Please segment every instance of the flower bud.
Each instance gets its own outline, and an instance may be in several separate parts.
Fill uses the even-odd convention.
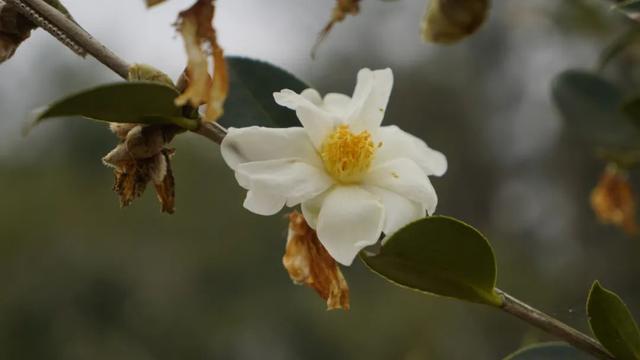
[[[421,33],[424,41],[445,44],[454,43],[461,40],[477,31],[484,21],[487,15],[489,7],[489,0],[430,0],[421,24]]]

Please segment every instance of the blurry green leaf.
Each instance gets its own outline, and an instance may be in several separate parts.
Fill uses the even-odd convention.
[[[604,347],[619,360],[636,360],[640,359],[640,332],[636,323],[632,315],[627,307],[621,299],[614,293],[604,288],[596,281],[593,285],[589,294],[587,305],[587,313],[589,317],[589,323],[594,334]]]
[[[566,124],[568,130],[577,132],[588,141],[595,145],[622,147],[640,147],[640,134],[627,116],[622,113],[623,94],[616,86],[599,76],[589,72],[577,70],[569,70],[560,74],[554,79],[552,87],[552,96]]]
[[[219,122],[228,127],[243,127],[255,125],[269,127],[284,127],[301,126],[294,112],[275,103],[272,93],[285,89],[290,89],[296,92],[300,92],[309,86],[289,73],[273,65],[261,61],[239,57],[226,57],[230,79],[230,88],[223,115]]]
[[[421,23],[421,31],[422,37],[425,42],[430,42],[446,44],[457,42],[476,32],[483,23],[486,17],[490,7],[489,0],[459,0],[455,1],[445,0],[428,0],[429,2]]]
[[[541,343],[525,347],[505,357],[504,360],[588,360],[593,358],[563,342],[549,342],[547,343]]]
[[[125,123],[166,124],[174,124],[191,130],[198,126],[198,120],[183,118],[182,109],[174,104],[174,100],[178,95],[178,91],[169,86],[154,82],[141,81],[143,82],[122,82],[103,85],[71,95],[55,102],[35,113],[30,128],[49,118],[69,116],[80,116],[91,119],[110,122]]]
[[[496,266],[493,251],[485,237],[474,228],[456,219],[442,216],[435,216],[419,220],[403,228],[390,237],[382,247],[378,255],[361,255],[364,262],[375,272],[394,283],[420,291],[453,298],[497,306],[501,305],[503,299],[495,292]]]

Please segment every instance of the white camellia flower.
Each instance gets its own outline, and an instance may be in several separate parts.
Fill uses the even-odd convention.
[[[322,98],[316,90],[306,89],[300,95],[288,89],[273,94],[277,103],[295,111],[303,127],[279,128],[250,127],[244,128],[230,128],[221,146],[223,158],[234,171],[239,184],[248,191],[244,204],[247,209],[257,214],[270,215],[277,213],[285,206],[291,207],[301,204],[303,215],[331,256],[341,264],[350,265],[360,249],[378,242],[382,232],[388,235],[409,223],[435,211],[438,197],[427,176],[442,176],[447,170],[447,161],[443,154],[430,148],[421,140],[394,126],[381,126],[393,83],[391,69],[377,70],[362,69],[358,74],[357,83],[353,96],[331,93]]]

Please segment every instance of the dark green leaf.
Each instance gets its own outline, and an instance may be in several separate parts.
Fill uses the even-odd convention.
[[[420,220],[408,225],[391,236],[381,248],[379,254],[372,256],[363,254],[362,259],[373,271],[394,283],[428,293],[480,303],[498,306],[502,303],[502,298],[495,292],[496,266],[492,248],[484,236],[472,227],[458,220],[443,216],[435,216]]]
[[[504,360],[587,360],[592,359],[591,357],[565,343],[559,342],[551,342],[547,343],[541,343],[525,347],[505,357]]]
[[[588,141],[595,145],[621,147],[640,147],[640,134],[627,116],[622,113],[623,94],[616,86],[599,76],[585,71],[575,70],[569,70],[560,74],[554,79],[552,91],[553,98],[562,116],[569,131],[575,131]]]
[[[227,57],[230,79],[230,89],[225,105],[224,116],[219,120],[222,125],[230,127],[243,127],[255,125],[269,127],[286,127],[301,126],[295,112],[276,104],[273,98],[273,93],[285,89],[290,89],[296,92],[300,92],[310,86],[283,70],[265,62],[239,57]]]
[[[619,360],[636,360],[640,359],[640,332],[636,323],[632,315],[627,307],[621,299],[614,293],[604,288],[596,281],[593,285],[590,292],[587,303],[587,313],[589,317],[589,323],[594,334],[604,347]]]
[[[36,112],[31,127],[48,118],[71,116],[80,116],[91,119],[110,122],[127,123],[166,124],[174,124],[189,129],[195,128],[198,124],[197,120],[183,118],[182,109],[174,104],[174,100],[178,95],[178,91],[169,86],[154,82],[139,81],[141,82],[122,82],[104,85],[74,94],[57,101],[43,109]]]

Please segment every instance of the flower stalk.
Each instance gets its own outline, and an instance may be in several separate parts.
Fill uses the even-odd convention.
[[[42,0],[3,0],[17,7],[23,15],[50,33],[57,39],[81,56],[86,52],[124,79],[127,79],[130,65],[93,37],[76,23]],[[500,290],[496,290],[503,299],[500,309],[540,329],[565,341],[576,348],[592,355],[599,359],[610,360],[615,359],[600,343],[583,333],[536,309]],[[194,132],[216,143],[220,144],[226,135],[226,129],[216,123],[202,123]]]
[[[583,333],[546,314],[539,310],[534,308],[523,302],[500,290],[496,289],[499,295],[504,299],[500,309],[540,329],[565,341],[576,348],[590,354],[599,359],[607,360],[611,360],[615,359],[600,343]]]

